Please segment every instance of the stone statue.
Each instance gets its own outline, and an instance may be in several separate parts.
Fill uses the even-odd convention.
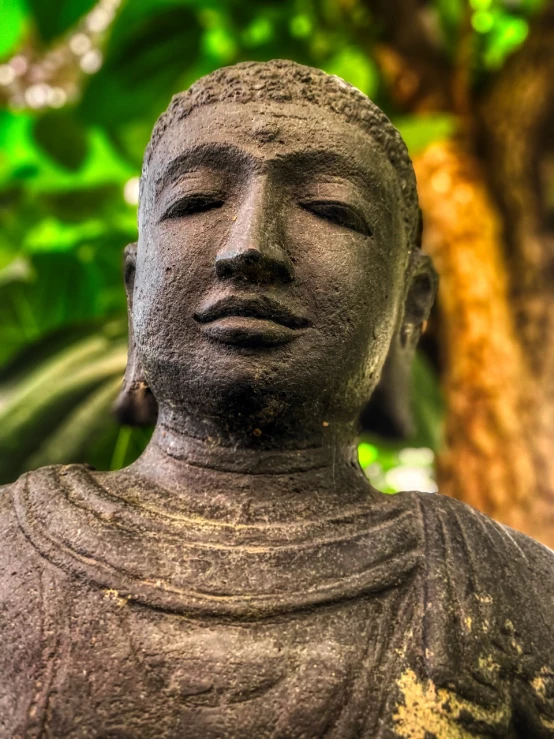
[[[159,409],[154,439],[136,463],[118,472],[99,472],[83,465],[51,466],[23,476],[0,496],[0,737],[159,738],[379,738],[554,737],[554,553],[453,499],[410,491],[389,497],[372,489],[356,461],[356,421],[377,384],[407,365],[434,296],[436,280],[431,264],[419,249],[420,221],[414,174],[404,143],[384,114],[359,91],[335,77],[286,61],[241,64],[214,72],[175,98],[156,125],[146,153],[141,185],[138,246],[127,248],[125,273],[130,317],[129,363],[119,413],[147,417]]]

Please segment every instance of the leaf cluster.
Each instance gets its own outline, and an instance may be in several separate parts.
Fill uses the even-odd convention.
[[[217,67],[249,59],[291,58],[342,76],[376,100],[397,121],[413,152],[435,139],[453,134],[456,123],[450,116],[400,117],[392,106],[371,50],[384,32],[370,2],[357,0],[195,0],[129,0],[122,3],[100,46],[104,64],[91,76],[81,75],[78,99],[60,109],[15,109],[9,105],[0,110],[0,362],[0,482],[9,480],[25,469],[52,461],[86,460],[102,467],[117,467],[130,461],[139,451],[148,434],[116,427],[108,412],[122,374],[125,349],[125,309],[121,278],[121,249],[136,238],[136,203],[132,202],[143,153],[154,122],[176,92]],[[1,0],[0,64],[9,64],[14,55],[28,53],[38,69],[47,50],[67,45],[76,32],[86,32],[88,14],[95,11],[95,0]],[[471,0],[471,17],[483,67],[499,65],[524,37],[523,25],[539,0],[525,0],[507,5],[495,0]],[[433,0],[427,5],[441,42],[455,47],[467,8],[463,0]],[[432,427],[423,443],[436,447],[440,413],[433,399]],[[433,395],[433,378],[419,398]],[[481,13],[490,13],[493,23],[486,29]]]

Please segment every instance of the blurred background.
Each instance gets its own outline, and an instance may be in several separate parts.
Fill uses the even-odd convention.
[[[554,547],[554,2],[546,0],[67,0],[0,0],[0,484],[10,482],[23,472],[45,464],[85,461],[100,469],[119,469],[140,454],[152,430],[120,426],[109,413],[120,386],[126,360],[126,320],[121,268],[123,246],[136,239],[136,212],[142,155],[154,123],[173,95],[215,68],[244,60],[287,58],[321,68],[354,84],[381,106],[404,136],[415,164],[424,219],[424,248],[432,255],[441,278],[438,303],[428,324],[414,367],[411,391],[414,429],[409,438],[397,439],[383,418],[381,435],[362,435],[359,460],[375,486],[387,494],[410,488],[452,495]]]

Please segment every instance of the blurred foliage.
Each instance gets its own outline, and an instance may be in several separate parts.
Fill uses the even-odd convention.
[[[460,36],[464,29],[467,16],[474,32],[473,42],[474,68],[477,74],[498,69],[526,38],[529,28],[529,19],[544,6],[545,0],[433,0],[433,5],[437,12],[436,18],[446,43],[453,56],[457,53]]]
[[[83,460],[102,468],[117,468],[136,457],[148,437],[147,431],[118,428],[108,415],[125,363],[125,308],[120,266],[123,246],[136,239],[136,206],[131,195],[152,126],[172,95],[215,68],[247,59],[291,58],[341,76],[369,94],[396,121],[413,154],[436,139],[453,135],[457,123],[451,116],[400,117],[389,100],[370,52],[381,31],[363,2],[354,0],[263,0],[252,4],[241,0],[144,0],[123,2],[101,38],[102,65],[88,77],[81,51],[70,54],[80,82],[76,97],[66,106],[42,104],[36,94],[10,100],[9,92],[15,67],[14,55],[28,55],[40,80],[41,64],[49,50],[76,48],[75,37],[98,25],[98,7],[93,0],[0,0],[0,90],[7,104],[0,111],[0,368],[0,483],[14,479],[21,471],[49,462]],[[469,16],[472,28],[476,78],[499,66],[526,36],[528,20],[540,0],[507,3],[491,0],[434,0],[430,5],[440,41],[455,54],[461,30]],[[414,405],[418,431],[413,443],[434,449],[440,444],[441,405],[432,369],[422,359],[414,370]],[[391,469],[401,450],[378,442],[374,457],[361,450],[363,466],[381,463],[381,471]]]

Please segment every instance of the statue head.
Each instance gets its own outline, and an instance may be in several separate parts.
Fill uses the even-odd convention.
[[[436,276],[429,260],[420,250],[421,225],[413,167],[401,137],[381,110],[358,90],[338,78],[287,60],[264,63],[245,63],[215,71],[175,97],[156,124],[145,155],[140,192],[138,245],[127,248],[125,273],[130,315],[130,356],[121,407],[128,412],[138,391],[147,398],[143,420],[151,420],[156,401],[164,418],[184,417],[257,436],[303,432],[307,437],[328,426],[353,426],[379,382],[408,364],[435,294]]]

